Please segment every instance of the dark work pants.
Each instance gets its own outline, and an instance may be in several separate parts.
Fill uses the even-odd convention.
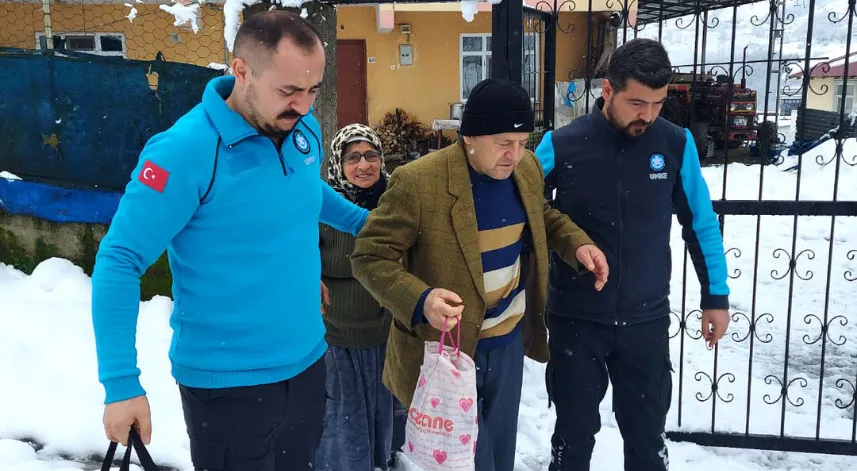
[[[666,416],[671,402],[672,382],[669,352],[669,317],[632,325],[611,325],[548,315],[551,360],[548,364],[546,375],[548,394],[556,408],[557,420],[552,441],[552,461],[549,471],[589,471],[595,437],[601,426],[599,405],[605,396],[609,380],[613,386],[613,404],[616,418],[624,443],[624,470],[629,471],[666,471],[668,467],[668,453],[664,438]]]
[[[303,471],[313,469],[315,453],[321,437],[325,398],[325,363],[323,357],[299,375],[286,381],[262,385],[216,389],[203,389],[180,386],[183,410],[190,441],[191,457],[195,471]]]
[[[478,349],[473,358],[476,366],[478,417],[478,435],[475,462],[477,471],[513,471],[516,453],[517,427],[522,385],[524,354],[523,338],[518,334],[511,344],[490,350]]]

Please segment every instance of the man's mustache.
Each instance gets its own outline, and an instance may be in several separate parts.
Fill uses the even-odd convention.
[[[278,119],[297,119],[303,116],[299,113],[293,110],[289,110],[279,115]]]

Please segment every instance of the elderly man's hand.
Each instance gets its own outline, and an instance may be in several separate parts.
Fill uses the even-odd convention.
[[[440,331],[446,330],[451,331],[454,326],[458,323],[458,318],[462,313],[464,308],[462,299],[455,293],[451,291],[443,289],[432,289],[424,302],[423,313],[431,326]]]
[[[596,280],[595,286],[596,290],[600,291],[606,283],[609,275],[609,268],[606,257],[602,251],[594,245],[585,245],[578,248],[576,255],[577,260],[588,270],[594,273]]]

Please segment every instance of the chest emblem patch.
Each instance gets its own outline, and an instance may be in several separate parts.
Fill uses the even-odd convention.
[[[650,156],[649,160],[649,164],[652,171],[657,172],[661,172],[665,167],[666,163],[665,158],[662,154],[657,153]]]
[[[305,135],[299,130],[295,130],[293,134],[293,141],[295,146],[300,152],[304,154],[308,154],[310,150],[310,145]]]
[[[649,158],[649,166],[652,172],[649,176],[651,180],[668,180],[668,173],[663,171],[666,165],[666,161],[664,155],[658,153],[654,153]]]

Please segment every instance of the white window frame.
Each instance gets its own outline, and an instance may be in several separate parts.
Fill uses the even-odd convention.
[[[460,80],[459,97],[462,102],[466,102],[464,95],[464,60],[465,56],[478,56],[482,58],[482,74],[477,83],[491,76],[488,67],[488,57],[492,56],[491,48],[487,48],[487,38],[491,37],[492,33],[461,33],[459,44],[459,76]],[[477,37],[482,38],[482,51],[464,51],[464,42],[465,38],[472,38]]]
[[[72,51],[104,56],[113,56],[127,58],[127,45],[124,33],[100,32],[54,32],[53,36],[67,37],[68,36],[85,36],[94,37],[95,49],[91,51],[75,51],[73,48]],[[122,47],[122,51],[101,51],[101,39],[103,36],[116,37],[121,40]],[[36,50],[41,50],[41,41],[45,36],[44,32],[37,32],[35,36],[36,46]]]
[[[846,93],[849,86],[853,89],[850,97],[851,103],[850,110],[848,106],[848,101],[846,98],[846,106],[845,113],[850,114],[855,111],[855,104],[857,104],[857,79],[848,79],[848,84],[846,87],[844,79],[840,78],[834,81],[834,86],[833,95],[834,99],[833,106],[833,111],[839,111],[842,103],[842,96],[845,91]]]
[[[464,60],[465,56],[477,56],[482,57],[482,76],[478,81],[485,80],[491,76],[491,72],[488,68],[488,58],[492,56],[491,49],[487,49],[487,39],[492,37],[492,33],[461,33],[459,43],[459,97],[462,103],[468,101],[464,96]],[[533,51],[526,50],[522,52],[522,60],[524,55],[530,55],[534,56],[534,62],[535,70],[539,70],[541,57],[540,38],[538,33],[532,32],[524,32],[525,37],[532,36],[535,38],[535,47]],[[482,38],[483,51],[464,51],[464,39],[472,37],[478,37]],[[540,95],[542,85],[538,75],[536,73],[535,93],[531,100],[535,102]],[[528,73],[522,69],[522,85],[523,83],[523,75]]]

